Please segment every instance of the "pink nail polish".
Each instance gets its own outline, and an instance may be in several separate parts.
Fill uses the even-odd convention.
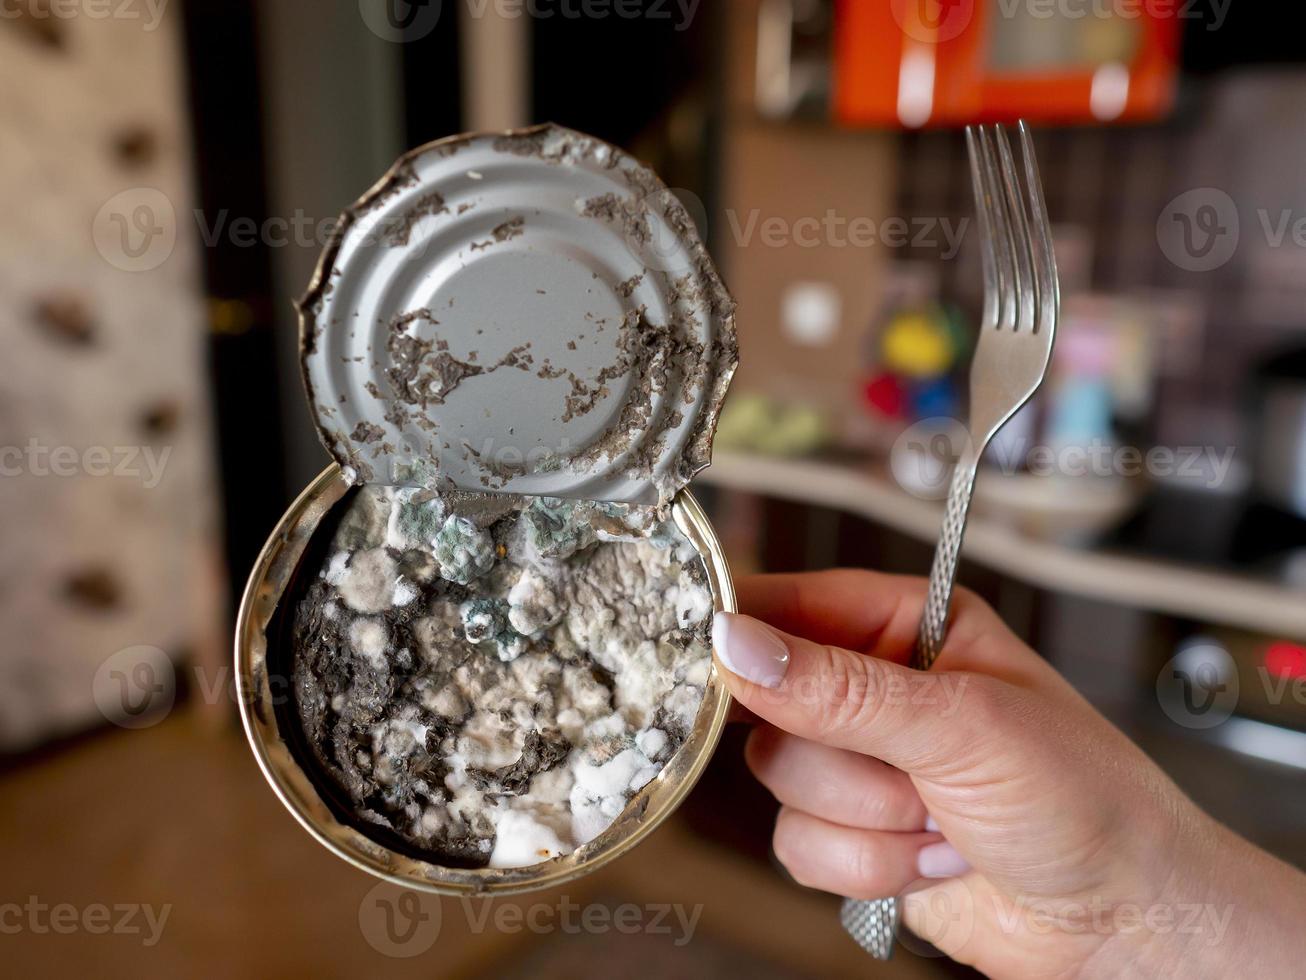
[[[953,846],[945,841],[925,845],[918,854],[918,869],[921,876],[928,878],[945,878],[956,877],[970,870],[970,865]]]
[[[724,666],[739,677],[768,688],[777,688],[783,679],[790,660],[789,650],[783,640],[774,632],[757,620],[744,615],[729,613],[716,613],[713,624],[713,643],[717,654]]]

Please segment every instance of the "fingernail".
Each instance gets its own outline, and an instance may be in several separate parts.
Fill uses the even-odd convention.
[[[932,816],[927,815],[927,820],[926,818],[924,829],[929,832],[939,832],[939,826]]]
[[[731,672],[744,679],[768,688],[778,688],[788,667],[790,656],[787,646],[776,634],[759,621],[744,615],[720,612],[715,615],[713,625],[713,643],[720,660]]]
[[[943,841],[924,846],[918,854],[918,869],[921,876],[928,878],[947,878],[956,877],[970,870],[970,865],[950,843]]]

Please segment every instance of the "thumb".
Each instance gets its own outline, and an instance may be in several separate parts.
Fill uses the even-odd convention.
[[[801,737],[873,756],[906,771],[924,773],[943,763],[954,765],[993,730],[1002,714],[998,704],[1004,682],[982,675],[961,671],[922,672],[880,659],[783,633],[753,618],[736,613],[717,613],[713,624],[713,644],[730,691],[738,701],[763,720]]]

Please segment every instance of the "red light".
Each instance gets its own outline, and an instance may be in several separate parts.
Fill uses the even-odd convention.
[[[1281,678],[1292,679],[1306,677],[1306,646],[1284,641],[1276,641],[1267,648],[1264,659],[1265,666],[1269,672]]]

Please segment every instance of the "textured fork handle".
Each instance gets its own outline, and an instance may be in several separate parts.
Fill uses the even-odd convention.
[[[946,633],[952,592],[970,503],[977,471],[976,461],[966,454],[957,463],[947,499],[944,518],[932,563],[926,600],[912,659],[912,667],[921,670],[930,670],[941,651]]]
[[[955,469],[946,504],[944,519],[932,564],[926,601],[912,658],[912,666],[921,670],[930,670],[941,650],[946,633],[952,591],[977,469],[977,454],[964,453]],[[897,899],[891,897],[871,900],[844,899],[841,911],[841,923],[852,938],[876,959],[887,960],[891,956],[901,914]]]

